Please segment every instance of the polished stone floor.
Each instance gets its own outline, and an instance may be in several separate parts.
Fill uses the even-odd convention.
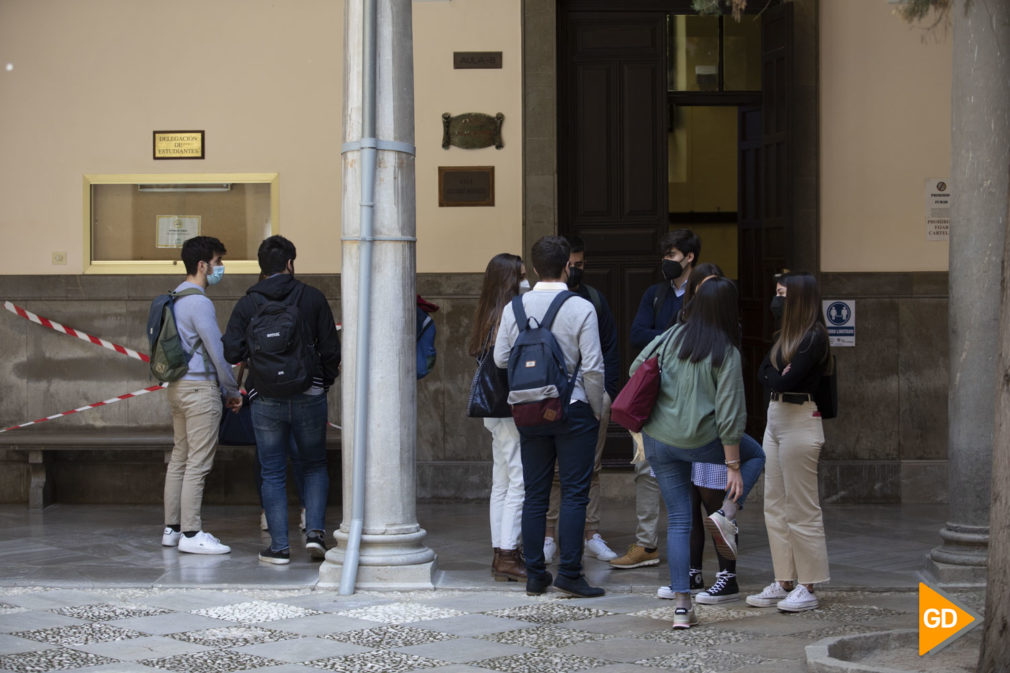
[[[43,512],[30,512],[23,506],[0,506],[0,672],[142,673],[146,671],[304,673],[311,671],[481,673],[571,672],[642,673],[671,669],[691,673],[800,673],[807,670],[804,647],[825,637],[872,631],[915,628],[917,617],[916,575],[927,551],[937,543],[946,507],[828,506],[825,511],[833,581],[820,588],[821,609],[797,615],[749,607],[741,600],[714,606],[697,606],[700,625],[687,631],[671,630],[673,606],[655,596],[656,587],[666,583],[667,565],[621,572],[593,558],[584,562],[588,577],[608,590],[598,599],[564,599],[556,592],[529,598],[516,583],[495,583],[490,579],[486,510],[482,504],[420,505],[417,518],[428,531],[427,542],[439,555],[435,590],[403,592],[361,592],[348,596],[313,588],[318,566],[295,546],[290,566],[260,565],[255,554],[266,542],[258,530],[258,510],[251,507],[206,507],[205,527],[234,549],[227,556],[193,556],[160,547],[159,509],[152,507],[54,505]],[[740,573],[742,594],[758,589],[770,580],[770,564],[760,511],[741,514]],[[611,507],[604,512],[602,533],[617,550],[631,542],[631,507]],[[982,592],[961,592],[955,596],[973,609],[981,610]],[[973,661],[972,645],[966,643],[963,660]],[[329,524],[339,523],[339,511],[332,511]],[[711,580],[713,558],[705,559]]]

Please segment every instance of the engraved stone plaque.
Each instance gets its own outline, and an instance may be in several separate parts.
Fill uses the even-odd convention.
[[[479,113],[469,113],[453,116],[449,113],[444,113],[442,117],[443,121],[443,138],[442,145],[444,149],[454,146],[464,149],[478,149],[493,146],[497,149],[502,149],[504,145],[501,135],[501,130],[504,119],[503,113],[498,113],[493,117],[487,114]]]

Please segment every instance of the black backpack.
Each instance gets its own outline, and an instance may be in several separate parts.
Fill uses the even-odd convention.
[[[562,429],[567,418],[569,402],[581,364],[580,357],[571,376],[567,373],[564,355],[550,328],[563,303],[577,294],[564,290],[553,299],[542,320],[534,326],[529,325],[536,320],[528,318],[520,294],[511,301],[519,333],[511,351],[508,364],[509,403],[517,427],[522,434],[537,436],[553,435]]]
[[[302,393],[311,386],[317,363],[317,358],[313,345],[305,334],[298,306],[305,286],[301,283],[282,301],[276,301],[256,292],[250,293],[258,309],[247,325],[245,334],[248,350],[247,366],[257,392],[268,397],[285,397]]]

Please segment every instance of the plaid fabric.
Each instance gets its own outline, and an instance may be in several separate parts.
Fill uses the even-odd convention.
[[[727,481],[727,469],[724,465],[696,462],[692,464],[692,483],[701,487],[713,489],[725,489]]]

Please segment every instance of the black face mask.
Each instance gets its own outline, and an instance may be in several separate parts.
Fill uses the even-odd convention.
[[[782,320],[786,298],[785,296],[777,295],[772,298],[770,305],[770,310],[775,321],[776,328],[780,325]]]
[[[684,270],[682,265],[680,262],[671,260],[664,259],[662,262],[662,271],[664,278],[668,281],[672,281],[678,278],[682,275]]]
[[[578,267],[570,266],[568,269],[568,279],[567,283],[569,288],[575,288],[580,286],[584,270]]]

